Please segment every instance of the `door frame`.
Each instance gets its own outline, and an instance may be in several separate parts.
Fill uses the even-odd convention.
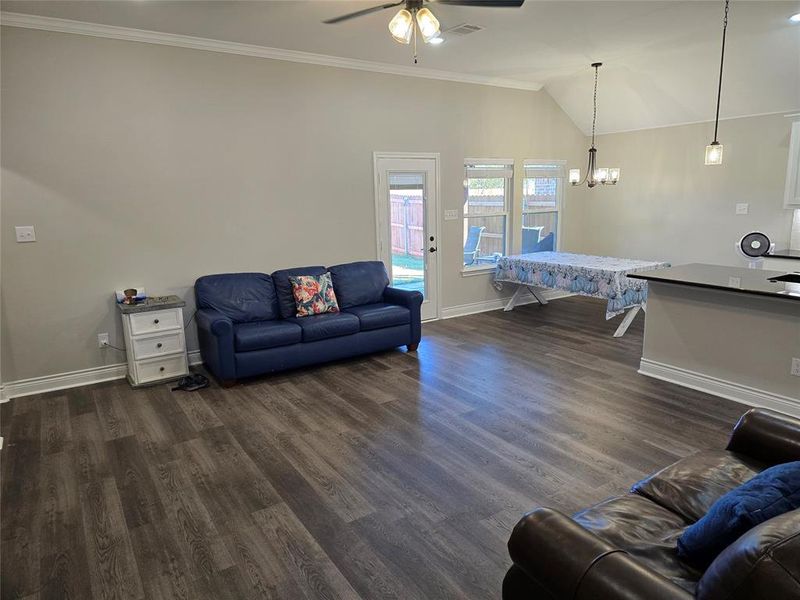
[[[376,236],[376,254],[377,260],[383,260],[381,243],[382,235],[388,240],[392,239],[388,215],[388,203],[381,198],[380,181],[380,174],[378,168],[378,162],[382,159],[428,159],[434,161],[434,168],[435,180],[433,184],[435,192],[435,196],[431,209],[436,216],[435,233],[437,250],[434,254],[436,273],[435,283],[436,287],[435,316],[425,321],[437,320],[441,318],[442,269],[441,264],[442,237],[441,232],[441,217],[439,209],[440,187],[440,152],[388,152],[374,151],[373,156],[373,169],[374,191]],[[426,213],[429,200],[426,198]]]

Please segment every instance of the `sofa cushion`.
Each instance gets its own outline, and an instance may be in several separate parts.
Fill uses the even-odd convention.
[[[776,465],[763,471],[745,483],[724,495],[714,504],[705,516],[688,528],[678,540],[678,555],[689,564],[704,569],[729,545],[750,529],[771,518],[800,508],[800,461]]]
[[[328,269],[332,276],[333,282],[340,308],[348,308],[361,305],[381,302],[385,288],[389,285],[388,275],[384,264],[379,261],[361,261],[333,266]]]
[[[286,319],[296,315],[296,306],[291,283],[288,277],[292,276],[313,275],[323,275],[327,269],[323,266],[310,266],[305,267],[277,270],[271,274],[276,291],[279,313],[282,318]]]
[[[635,484],[632,488],[632,492],[642,495],[667,508],[681,515],[692,523],[703,517],[717,500],[725,494],[753,477],[765,467],[762,463],[734,453],[723,451],[708,451],[697,453],[680,460]]]
[[[266,321],[241,323],[234,326],[234,344],[236,352],[244,352],[294,344],[302,342],[302,330],[298,325],[280,320]]]
[[[800,508],[773,518],[751,529],[730,545],[717,557],[703,575],[697,586],[697,600],[750,600],[758,598],[800,598]]]
[[[358,318],[354,315],[341,312],[339,313],[327,313],[319,315],[315,315],[299,318],[293,318],[286,320],[296,324],[302,329],[302,342],[308,342],[358,333],[360,326]]]
[[[676,540],[688,525],[681,516],[639,495],[630,494],[625,496],[611,498],[576,514],[572,518],[578,523],[611,545],[627,552],[644,564],[685,589],[692,592],[702,573],[679,561],[676,550]]]
[[[289,279],[292,284],[296,307],[296,317],[302,317],[330,312],[339,312],[339,307],[337,301],[330,274],[326,273],[316,276],[290,276]]]
[[[408,308],[394,304],[380,302],[376,303],[357,306],[346,309],[346,312],[357,316],[360,322],[360,329],[364,331],[399,325],[411,324],[411,313]]]
[[[269,275],[261,273],[235,273],[203,276],[195,282],[195,292],[198,308],[215,309],[236,323],[277,319],[278,312],[276,294],[272,279]]]

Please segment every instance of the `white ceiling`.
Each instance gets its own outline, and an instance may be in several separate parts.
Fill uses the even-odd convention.
[[[442,46],[421,48],[420,66],[424,68],[517,81],[526,86],[542,84],[585,133],[591,130],[592,61],[604,61],[600,76],[598,133],[655,127],[714,119],[723,1],[527,1],[521,9],[492,9],[429,4],[445,28],[464,23],[480,25],[485,30],[463,37],[446,36]],[[393,9],[336,25],[323,25],[321,20],[381,3],[381,0],[203,1],[122,0],[118,1],[49,1],[3,0],[2,10],[193,36],[400,65],[411,65],[411,50],[392,41],[386,28]],[[787,17],[800,11],[800,1],[736,1],[731,6],[721,116],[730,117],[800,110],[800,24],[791,24]]]

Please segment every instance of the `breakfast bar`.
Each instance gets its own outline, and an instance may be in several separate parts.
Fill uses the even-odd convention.
[[[648,301],[643,350],[639,373],[755,406],[761,406],[800,416],[800,273],[699,264],[690,264],[629,275],[648,282]]]

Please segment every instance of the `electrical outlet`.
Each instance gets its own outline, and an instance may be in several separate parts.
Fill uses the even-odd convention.
[[[97,335],[98,347],[103,348],[108,346],[110,342],[109,341],[109,334],[107,333],[101,333]]]
[[[747,203],[737,203],[736,205],[735,214],[738,215],[747,215],[749,212],[749,204]]]
[[[33,242],[37,241],[36,240],[34,226],[15,226],[16,238],[17,243]]]
[[[793,359],[792,357],[791,369],[790,373],[794,376],[799,376],[800,378],[800,358],[794,357]]]

